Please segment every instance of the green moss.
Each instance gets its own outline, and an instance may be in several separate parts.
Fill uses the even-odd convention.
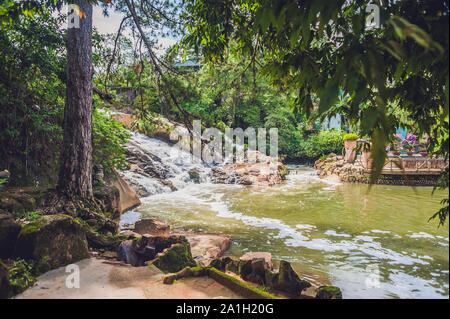
[[[216,281],[236,293],[244,297],[254,299],[278,299],[270,294],[258,288],[249,285],[235,278],[212,267],[208,269],[208,275]]]
[[[163,279],[163,283],[166,284],[172,284],[176,282],[176,280],[183,278],[194,277],[199,277],[206,276],[207,274],[207,269],[203,267],[186,267],[177,273],[173,274],[166,275]]]
[[[41,228],[43,224],[44,223],[40,222],[37,221],[32,223],[23,225],[20,233],[19,236],[27,236],[35,232]]]
[[[55,268],[75,262],[88,257],[88,252],[85,233],[82,228],[79,222],[69,216],[63,215],[47,215],[34,222],[23,226],[17,239],[14,253],[16,256],[37,261],[37,270],[42,273]]]
[[[197,263],[193,260],[192,256],[189,243],[187,241],[183,241],[183,242],[175,244],[165,253],[161,255],[158,259],[153,262],[154,265],[161,270],[166,273],[170,272],[174,273],[179,271],[188,266],[195,267]]]

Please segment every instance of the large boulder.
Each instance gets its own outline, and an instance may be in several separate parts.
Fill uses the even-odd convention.
[[[277,279],[274,288],[278,290],[283,291],[296,296],[301,295],[301,292],[305,289],[311,287],[310,283],[306,281],[301,279],[298,275],[292,268],[289,262],[282,260],[280,262],[280,266]]]
[[[9,272],[7,267],[0,261],[0,299],[5,299],[10,298],[13,294],[13,289],[9,281]]]
[[[166,236],[166,237],[170,235],[170,226],[167,224],[155,218],[146,218],[148,219],[143,219],[136,222],[134,226],[134,232],[140,234],[149,234],[155,236]]]
[[[200,262],[205,266],[208,266],[212,260],[216,259],[223,255],[225,251],[227,251],[231,244],[231,237],[227,235],[219,234],[201,233],[197,233],[183,232],[179,234],[184,236],[188,241],[191,247],[192,256],[196,260]]]
[[[23,226],[18,236],[14,252],[14,256],[38,261],[37,268],[38,272],[43,272],[69,264],[89,257],[87,241],[85,232],[79,221],[67,215],[60,214],[44,216],[32,223]]]
[[[117,179],[112,182],[112,186],[116,187],[119,191],[119,206],[118,208],[121,214],[140,205],[141,201],[135,191],[128,183],[125,179],[118,175]],[[116,217],[120,220],[120,216],[115,216],[112,218]]]
[[[13,253],[14,247],[19,233],[22,227],[15,221],[14,217],[10,214],[5,214],[0,213],[0,258],[6,259],[11,257]]]

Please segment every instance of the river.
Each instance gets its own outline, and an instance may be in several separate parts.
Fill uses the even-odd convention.
[[[180,190],[173,192],[158,192],[142,199],[143,204],[136,209],[123,215],[122,222],[132,222],[138,218],[156,217],[170,224],[173,229],[225,233],[232,236],[233,242],[228,255],[239,256],[248,251],[271,251],[274,261],[285,260],[291,262],[295,269],[315,284],[328,283],[341,287],[344,298],[449,298],[449,232],[448,221],[444,227],[437,228],[437,220],[428,221],[429,217],[440,208],[440,200],[444,197],[444,193],[431,194],[431,188],[375,185],[369,190],[367,185],[338,183],[321,180],[311,168],[299,167],[292,170],[285,183],[274,187],[264,187],[212,184],[206,181],[200,184],[189,183],[186,171],[169,156],[168,147],[164,143],[135,134],[134,142],[143,144],[157,153],[165,163],[177,170],[172,179]],[[180,188],[181,180],[185,184]]]

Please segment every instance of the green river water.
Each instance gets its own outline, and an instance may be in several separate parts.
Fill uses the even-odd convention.
[[[441,192],[431,196],[431,187],[417,187],[414,191],[411,187],[375,185],[368,193],[368,185],[334,183],[320,180],[310,168],[300,168],[289,175],[284,184],[269,188],[233,185],[191,184],[179,191],[150,196],[143,200],[143,204],[134,211],[144,217],[156,217],[170,224],[173,229],[225,233],[232,236],[234,242],[227,254],[237,256],[249,251],[270,251],[275,262],[282,259],[291,262],[295,269],[309,280],[317,284],[328,283],[342,288],[344,298],[449,298],[449,225],[437,228],[437,220],[428,222],[429,217],[440,207],[439,201],[446,195]]]

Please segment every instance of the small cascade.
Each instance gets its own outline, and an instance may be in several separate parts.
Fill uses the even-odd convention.
[[[209,178],[210,169],[206,164],[194,162],[190,153],[179,149],[163,141],[149,137],[141,133],[131,132],[132,136],[126,146],[127,150],[127,161],[131,164],[131,168],[123,173],[135,189],[140,197],[146,197],[152,195],[175,191],[183,188],[190,184],[207,182]]]

